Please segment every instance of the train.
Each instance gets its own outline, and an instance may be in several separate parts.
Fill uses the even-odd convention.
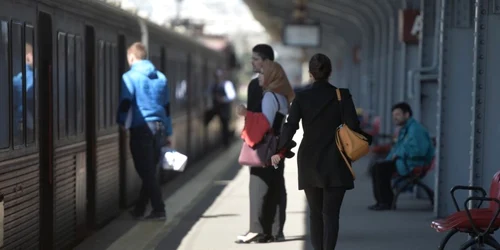
[[[149,59],[167,76],[170,90],[175,149],[188,155],[190,163],[196,161],[221,144],[220,124],[213,122],[206,127],[203,123],[203,113],[212,103],[211,97],[205,94],[209,84],[215,81],[213,73],[217,68],[226,68],[226,55],[206,47],[193,39],[147,21],[119,8],[98,0],[1,0],[0,5],[0,192],[3,236],[0,249],[70,249],[132,205],[138,197],[141,182],[134,168],[128,144],[128,132],[119,128],[115,121],[122,74],[127,71],[126,50],[129,45],[142,39],[147,28]],[[161,183],[173,178],[177,174],[162,172]]]

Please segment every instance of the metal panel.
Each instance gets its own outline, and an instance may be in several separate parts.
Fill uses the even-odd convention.
[[[113,135],[98,138],[96,149],[96,162],[95,201],[96,224],[101,225],[118,214],[119,210],[119,150],[118,152],[119,146],[118,134],[111,134]]]
[[[82,192],[80,188],[85,187],[85,177],[81,177],[81,168],[85,166],[84,159],[85,161],[85,142],[80,143],[57,149],[54,155],[54,202],[53,206],[54,224],[54,245],[55,249],[66,249],[71,248],[78,239],[83,236],[77,233],[77,228],[85,227],[85,220],[81,221],[86,215],[86,197],[78,194]]]
[[[142,182],[139,176],[136,171],[130,150],[129,143],[129,138],[127,135],[127,138],[123,138],[126,142],[123,148],[125,155],[126,160],[124,172],[125,178],[125,184],[123,187],[125,196],[124,199],[125,206],[129,206],[133,205],[139,196],[140,191]]]
[[[77,236],[84,235],[86,232],[87,210],[87,183],[86,160],[86,152],[81,152],[76,154],[75,158],[76,164],[76,178],[75,182],[76,186],[75,188],[76,208],[76,214]]]
[[[488,188],[495,172],[499,171],[498,162],[498,143],[500,140],[500,132],[499,128],[500,118],[498,114],[498,107],[500,107],[500,98],[497,97],[500,90],[500,84],[498,84],[500,77],[500,72],[499,68],[500,62],[500,35],[498,28],[500,24],[500,17],[491,13],[488,16],[486,3],[482,3],[477,17],[478,23],[476,31],[477,37],[477,71],[475,95],[475,108],[476,112],[475,121],[475,144],[474,159],[479,158],[479,162],[474,161],[474,184],[481,185],[486,188]]]
[[[494,52],[496,46],[488,36],[488,4],[481,0],[476,1],[474,44],[474,64],[472,102],[472,108],[471,135],[470,168],[469,185],[481,185],[483,177],[484,155],[485,122],[485,101],[486,94],[485,89],[495,86],[496,79],[490,79],[493,81],[489,81],[488,77],[495,75],[493,68],[489,75],[487,69],[487,65],[494,65],[495,57],[487,55]],[[489,141],[495,141],[496,127],[495,125],[494,132],[491,136]],[[496,98],[488,100],[490,104],[494,104]],[[497,113],[492,113],[491,118],[495,117]],[[496,89],[490,89],[487,91],[493,91]],[[495,107],[490,105],[490,107]]]
[[[470,107],[472,86],[472,79],[473,41],[473,28],[457,28],[453,22],[454,5],[447,1],[443,1],[444,14],[441,19],[441,40],[440,49],[441,55],[438,97],[438,112],[436,160],[438,166],[436,176],[437,184],[435,214],[439,217],[447,216],[455,210],[449,196],[449,190],[456,185],[464,185],[468,183],[469,172],[467,167],[469,158],[470,142],[468,135],[471,131],[470,122],[472,115]],[[462,200],[468,194],[457,192],[457,197]]]
[[[0,1],[0,18],[2,25],[0,35],[2,42],[0,57],[5,58],[0,64],[2,76],[0,85],[6,86],[2,90],[0,105],[2,105],[0,123],[2,122],[0,135],[2,142],[0,153],[0,194],[4,196],[3,225],[3,243],[0,248],[5,250],[16,249],[38,249],[40,238],[40,215],[40,172],[38,148],[32,143],[35,138],[29,130],[25,130],[27,123],[27,109],[32,107],[26,99],[30,98],[25,90],[21,98],[23,109],[22,114],[24,122],[20,121],[23,129],[18,130],[19,124],[13,124],[12,118],[9,122],[8,116],[13,116],[14,107],[13,103],[14,97],[12,91],[11,80],[15,75],[26,73],[22,68],[25,56],[25,42],[31,44],[34,49],[34,63],[36,63],[38,47],[34,43],[34,28],[36,24],[36,9],[32,1]],[[27,80],[25,76],[22,82],[23,88],[27,87]],[[33,120],[37,121],[36,115],[37,111],[35,105]],[[37,86],[37,79],[33,79],[33,85]],[[26,133],[27,138],[23,135],[22,130]],[[36,123],[34,129],[38,128]],[[20,132],[14,132],[14,129]]]
[[[496,14],[500,14],[500,0],[492,0],[491,2],[492,8],[491,6],[492,10],[491,13]]]
[[[31,249],[38,246],[39,240],[38,234],[39,232],[39,174],[38,153],[18,159],[2,162],[0,164],[0,191],[4,196],[4,206],[5,210],[4,215],[4,240],[3,249]]]
[[[472,28],[472,13],[473,9],[472,0],[455,0],[457,1],[452,1],[451,4],[454,4],[453,12],[454,20],[454,26],[457,28]]]
[[[95,66],[97,69],[97,78],[96,92],[94,103],[94,114],[98,114],[98,118],[95,127],[96,134],[92,135],[95,139],[95,154],[93,157],[94,161],[89,164],[93,169],[90,181],[93,192],[88,196],[92,197],[91,207],[94,218],[94,224],[99,227],[103,225],[118,214],[120,205],[120,156],[119,151],[120,147],[118,130],[117,125],[114,121],[115,113],[118,108],[119,83],[118,58],[119,60],[117,43],[118,35],[112,28],[104,25],[96,25],[95,29],[97,42],[96,45],[97,57],[95,61]]]

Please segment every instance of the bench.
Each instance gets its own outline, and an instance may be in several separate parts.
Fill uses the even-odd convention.
[[[435,159],[433,159],[431,163],[427,166],[417,167],[413,169],[411,173],[405,176],[401,176],[394,174],[395,180],[392,186],[393,191],[394,195],[393,200],[391,207],[395,211],[396,207],[399,195],[409,188],[415,186],[422,188],[425,192],[432,206],[434,205],[434,191],[421,180],[427,175],[427,173],[435,168]]]
[[[472,237],[461,245],[461,250],[464,250],[474,245],[478,245],[482,246],[487,245],[500,250],[500,245],[491,234],[500,228],[500,218],[498,218],[500,211],[500,171],[495,174],[491,183],[488,198],[486,192],[482,187],[468,186],[456,186],[452,188],[450,192],[453,200],[454,205],[457,211],[445,218],[432,221],[431,227],[440,232],[448,232],[441,242],[438,249],[443,250],[451,237],[457,233],[465,233]],[[465,190],[481,192],[481,196],[472,196],[467,198],[463,205],[465,209],[461,211],[455,197],[455,190]],[[475,208],[469,208],[469,203],[472,201],[480,202]],[[488,201],[490,205],[486,208],[481,208],[482,202]]]

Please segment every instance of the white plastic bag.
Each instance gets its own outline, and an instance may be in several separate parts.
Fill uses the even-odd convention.
[[[163,147],[162,150],[162,156],[163,154],[162,162],[162,166],[164,170],[172,170],[174,171],[183,172],[185,167],[187,163],[188,157],[185,155],[179,152],[174,149],[167,147]]]

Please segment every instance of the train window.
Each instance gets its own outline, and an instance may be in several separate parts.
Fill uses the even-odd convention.
[[[9,125],[9,118],[10,114],[9,109],[9,85],[10,81],[8,71],[8,49],[9,45],[8,32],[8,22],[0,21],[0,120],[3,122],[0,122],[0,149],[4,149],[10,147],[10,140],[9,136],[10,132]]]
[[[117,109],[119,84],[118,77],[118,69],[116,63],[118,59],[117,45],[116,44],[100,40],[99,42],[98,79],[99,79],[97,88],[98,90],[97,97],[98,95],[98,111],[99,115],[98,128],[100,130],[111,128],[114,126],[114,115]]]
[[[99,123],[99,128],[104,128],[105,126],[104,122],[105,118],[104,113],[104,100],[105,96],[104,94],[105,76],[104,65],[102,65],[104,62],[105,49],[103,41],[99,41],[98,63],[98,87],[97,85],[98,93],[98,106],[99,120],[98,125]]]
[[[11,53],[12,57],[12,75],[14,76],[13,80],[12,97],[12,101],[13,129],[13,141],[15,146],[24,144],[24,139],[23,126],[24,122],[23,120],[24,116],[23,97],[23,91],[25,82],[25,78],[23,66],[25,60],[25,56],[23,56],[22,25],[22,24],[16,22],[12,22],[11,34],[12,44],[12,49]]]
[[[105,108],[106,112],[105,116],[106,118],[106,128],[110,128],[112,119],[111,118],[113,113],[111,109],[111,99],[114,93],[112,91],[112,82],[111,74],[112,76],[111,67],[112,62],[111,57],[111,45],[108,41],[108,43],[106,43],[106,58],[105,63],[106,71],[105,69],[106,77],[106,84],[105,82],[106,90],[106,94],[105,96],[106,104]]]
[[[112,72],[111,82],[113,93],[111,100],[112,100],[112,105],[111,112],[113,118],[113,114],[114,115],[118,108],[120,80],[119,82],[118,78],[119,80],[118,63],[117,65],[118,59],[118,51],[117,46],[116,44],[112,44],[111,55],[112,69],[111,74]],[[110,121],[114,124],[114,118]]]
[[[177,107],[175,103],[175,96],[176,92],[175,92],[176,72],[176,65],[177,65],[174,60],[170,59],[170,56],[167,62],[167,66],[165,74],[166,74],[168,87],[169,89],[169,97],[171,108],[171,112],[173,113],[177,113]]]
[[[35,142],[35,110],[36,100],[35,89],[36,83],[35,85],[34,64],[35,62],[34,57],[35,53],[33,43],[34,45],[34,28],[30,25],[25,25],[25,41],[26,45],[25,49],[26,59],[26,79],[25,92],[26,100],[25,98],[26,108],[26,143],[29,144]]]
[[[57,52],[58,64],[58,82],[57,91],[58,99],[57,97],[58,103],[57,105],[58,109],[57,115],[58,117],[58,135],[59,139],[67,138],[67,130],[66,124],[68,120],[66,114],[67,114],[66,107],[67,107],[66,100],[66,92],[67,94],[66,87],[66,34],[59,32],[58,35],[58,45],[57,43],[58,48]]]
[[[76,88],[75,83],[76,85],[75,76],[76,78],[75,69],[75,40],[73,35],[67,35],[67,62],[66,60],[67,67],[67,87],[66,85],[67,91],[67,108],[68,128],[67,126],[69,136],[76,136]]]
[[[180,110],[184,110],[187,108],[188,92],[188,84],[187,80],[188,78],[187,63],[186,56],[184,53],[182,63],[177,64],[178,68],[177,72],[178,72],[175,90],[176,108],[176,109]]]
[[[83,81],[83,69],[84,61],[83,63],[82,44],[82,39],[80,36],[76,36],[75,52],[76,82],[77,93],[76,94],[76,114],[77,122],[76,120],[77,132],[79,134],[84,134],[84,119],[85,111],[84,113],[85,104],[84,100],[85,95]]]
[[[161,69],[160,56],[159,56],[155,54],[156,55],[151,55],[151,61],[155,67],[156,69],[161,71]]]

